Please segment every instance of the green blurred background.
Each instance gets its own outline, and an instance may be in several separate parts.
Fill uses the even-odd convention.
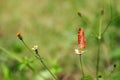
[[[96,58],[98,44],[94,36],[98,33],[99,21],[99,15],[102,9],[104,9],[104,12],[102,26],[102,32],[111,19],[111,12],[112,14],[112,19],[117,17],[118,18],[112,21],[102,40],[101,47],[100,76],[101,74],[105,80],[119,80],[120,78],[119,73],[120,75],[120,17],[116,16],[120,16],[120,0],[83,0],[0,0],[0,80],[53,80],[49,74],[39,62],[26,48],[16,36],[17,31],[22,33],[23,38],[27,45],[31,48],[36,44],[39,46],[39,52],[50,69],[51,71],[55,73],[57,77],[61,80],[80,80],[81,76],[82,76],[80,68],[79,60],[79,56],[74,53],[74,49],[77,48],[77,32],[78,28],[83,27],[85,31],[86,41],[87,39],[86,53],[82,56],[83,61],[83,65],[85,74],[89,77],[95,78]],[[115,71],[110,76],[110,70],[112,65],[117,65]],[[82,14],[82,18],[76,14],[79,12]],[[32,66],[33,70],[26,65],[29,64]]]

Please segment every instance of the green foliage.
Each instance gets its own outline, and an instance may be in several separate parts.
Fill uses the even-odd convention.
[[[79,66],[78,61],[74,52],[75,47],[76,49],[77,43],[77,28],[84,27],[85,32],[85,36],[87,40],[86,54],[83,57],[83,67],[86,73],[91,75],[85,75],[85,80],[94,80],[95,76],[96,57],[97,49],[98,44],[94,37],[98,36],[98,32],[100,13],[101,8],[104,9],[103,19],[101,27],[102,27],[101,32],[103,32],[105,28],[109,23],[109,21],[111,21],[108,29],[106,30],[103,38],[101,44],[101,59],[100,63],[104,72],[110,73],[106,68],[112,64],[117,64],[116,70],[110,75],[108,73],[98,80],[119,80],[120,68],[119,62],[120,58],[120,21],[120,12],[119,8],[120,0],[111,0],[111,5],[109,0],[29,0],[0,0],[0,69],[0,80],[17,80],[15,79],[22,80],[53,80],[48,72],[36,59],[23,45],[16,37],[16,31],[20,31],[26,42],[31,49],[34,44],[38,44],[40,54],[45,60],[45,62],[53,73],[60,77],[60,79],[70,79],[72,76],[72,79],[77,80],[79,79],[79,76],[81,73],[79,70]],[[74,76],[62,75],[66,72],[72,72],[76,73],[79,72],[79,74],[71,74]],[[78,16],[77,11],[81,13],[82,17]],[[79,80],[84,80],[82,78]],[[113,19],[112,22],[111,18]]]
[[[4,64],[2,64],[2,69],[1,69],[3,73],[3,77],[4,79],[2,80],[11,80],[10,75],[10,71],[8,67]]]
[[[33,72],[34,70],[33,66],[32,68],[33,63],[32,65],[33,61],[34,63],[33,59],[32,59],[25,57],[21,63],[19,65],[19,69],[20,71],[26,68],[27,67],[29,67]]]
[[[119,80],[120,78],[119,73],[120,75],[120,72],[116,72],[118,73],[113,73],[111,76],[112,80]]]
[[[12,46],[12,50],[17,53],[21,53],[23,51],[23,47],[17,42],[19,41],[15,41],[11,44]]]
[[[115,59],[120,59],[120,47],[117,47],[116,49],[110,52],[110,58]]]

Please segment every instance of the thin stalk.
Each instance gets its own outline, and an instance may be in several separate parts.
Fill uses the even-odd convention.
[[[109,21],[101,35],[102,36],[103,36],[112,23],[113,22],[118,19],[120,18],[120,16],[117,16],[115,17],[111,20]]]
[[[7,55],[13,59],[17,60],[20,64],[21,62],[22,64],[23,60],[13,53],[9,51],[8,51],[5,49],[1,47],[0,46],[0,50],[1,50],[7,54]],[[27,64],[28,69],[29,68],[34,72],[35,72],[34,68],[28,63]]]
[[[27,46],[27,44],[23,41],[25,40],[21,40],[27,49],[32,53],[34,52]]]
[[[98,39],[101,39],[101,30],[102,18],[100,18],[99,29]]]
[[[96,80],[99,80],[98,76],[99,72],[99,68],[100,58],[100,47],[102,35],[101,31],[102,25],[102,20],[103,14],[100,15],[99,25],[98,38],[97,37],[98,43],[98,48],[97,59],[96,72]]]
[[[80,16],[82,23],[83,21],[83,25],[81,26],[85,26],[87,24],[87,20],[85,20],[85,18],[79,11],[78,14],[79,18]]]
[[[112,1],[110,0],[110,20],[102,33],[102,37],[106,31],[109,27],[112,22],[113,21],[114,21],[112,14],[113,14],[112,11]],[[115,17],[115,19],[116,19],[116,18]]]
[[[47,70],[55,80],[57,80],[56,76],[53,74],[45,64],[38,52],[37,48],[35,51],[37,56],[34,56],[38,59],[39,59],[42,64]],[[27,49],[32,53],[34,52],[27,46],[27,44],[23,41],[25,40],[21,40]]]
[[[37,55],[36,57],[40,60],[40,61],[44,67],[45,67],[55,80],[57,80],[56,76],[54,75],[46,65],[39,54],[37,50],[35,51]]]
[[[102,40],[98,39],[98,51],[97,56],[97,60],[96,73],[96,80],[99,80],[98,76],[99,72],[99,68],[100,58],[100,45],[101,41]]]
[[[79,56],[80,60],[81,70],[82,70],[83,80],[84,80],[84,74],[82,62],[82,57],[80,53],[80,58]]]
[[[110,11],[111,21],[112,19],[112,13],[113,15],[112,10],[112,0],[110,0]]]
[[[0,46],[0,50],[7,54],[8,56],[9,57],[16,60],[21,63],[22,61],[22,59],[12,52],[11,52],[4,48]]]

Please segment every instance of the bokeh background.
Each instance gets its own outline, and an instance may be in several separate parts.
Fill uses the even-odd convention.
[[[99,17],[101,10],[104,10],[102,25],[102,30],[103,32],[107,24],[111,24],[105,33],[102,39],[101,47],[100,74],[104,80],[119,80],[120,78],[119,73],[120,75],[120,16],[120,0],[63,0],[0,0],[0,80],[53,80],[52,78],[46,70],[34,56],[34,55],[30,53],[22,43],[16,36],[16,32],[20,32],[26,44],[31,48],[35,45],[39,45],[39,52],[50,69],[60,80],[80,80],[81,76],[82,76],[80,66],[79,60],[79,56],[74,53],[74,49],[77,48],[77,32],[78,28],[83,27],[85,31],[86,41],[87,39],[87,45],[85,49],[86,53],[82,55],[83,63],[84,73],[88,76],[88,80],[95,78],[96,64],[96,56],[98,47],[98,43],[95,38],[98,32],[99,22]],[[112,65],[116,65],[115,71],[111,72],[112,68],[113,69]],[[82,18],[76,13],[81,12]],[[28,63],[32,66],[32,69],[27,66]],[[117,19],[109,21],[117,17]]]

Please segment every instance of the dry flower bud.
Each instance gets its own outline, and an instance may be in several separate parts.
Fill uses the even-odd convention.
[[[16,34],[19,39],[22,40],[23,40],[23,39],[19,31],[17,34]]]

